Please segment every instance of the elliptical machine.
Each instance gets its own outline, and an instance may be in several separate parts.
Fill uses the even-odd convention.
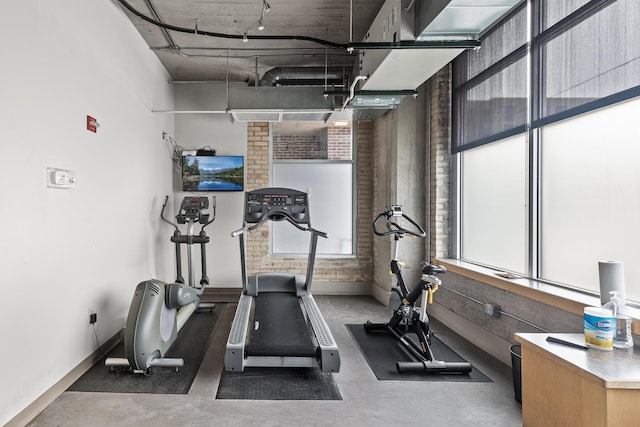
[[[112,370],[128,370],[134,373],[149,374],[154,367],[178,369],[184,365],[183,358],[168,358],[164,357],[176,339],[178,333],[193,313],[199,308],[214,308],[214,303],[201,304],[199,297],[209,283],[206,271],[206,257],[205,246],[210,240],[204,229],[215,220],[215,195],[213,199],[213,217],[209,220],[209,213],[204,213],[209,207],[209,197],[186,197],[182,200],[179,213],[176,217],[177,224],[165,218],[164,212],[169,196],[165,196],[160,218],[175,228],[171,241],[175,243],[177,277],[174,283],[166,283],[156,279],[145,280],[136,287],[128,315],[124,332],[124,344],[125,358],[107,358],[104,364]],[[192,253],[194,244],[200,244],[202,275],[199,286],[195,285]],[[187,246],[188,284],[184,283],[182,273],[181,244]],[[187,224],[186,236],[181,233],[178,224]],[[196,222],[202,225],[199,234],[195,235],[194,229]]]
[[[400,205],[394,205],[376,217],[372,224],[374,235],[383,236],[393,235],[395,244],[394,254],[390,264],[390,271],[395,275],[397,283],[390,296],[389,308],[393,309],[391,319],[386,323],[372,323],[368,321],[363,325],[366,332],[386,332],[392,334],[404,348],[413,361],[396,361],[396,368],[399,373],[411,372],[434,373],[469,373],[472,368],[468,362],[447,362],[436,360],[430,346],[431,340],[427,310],[427,304],[432,303],[434,293],[442,281],[435,276],[446,272],[445,267],[435,265],[425,262],[421,262],[421,278],[410,292],[403,279],[401,269],[402,263],[397,260],[399,241],[406,235],[424,238],[426,234],[425,230],[412,219],[406,215]],[[412,225],[413,230],[406,229],[397,222],[401,217]],[[383,218],[386,222],[386,231],[380,231],[375,225]],[[418,342],[410,337],[411,332],[416,335]],[[419,298],[421,298],[420,306],[415,306]]]

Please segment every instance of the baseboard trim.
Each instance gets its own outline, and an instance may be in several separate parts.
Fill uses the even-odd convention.
[[[391,292],[392,291],[384,289],[376,284],[372,284],[371,289],[372,289],[371,294],[374,298],[387,307],[389,303],[389,299]]]
[[[9,421],[4,427],[21,427],[26,425],[34,419],[65,391],[78,379],[115,346],[120,340],[120,332],[119,332],[111,338],[92,353],[67,374]]]
[[[315,295],[346,295],[367,296],[371,295],[371,290],[372,286],[370,282],[345,282],[313,281],[311,292]]]

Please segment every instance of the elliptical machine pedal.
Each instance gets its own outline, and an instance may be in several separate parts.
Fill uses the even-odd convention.
[[[205,246],[210,240],[204,229],[215,220],[215,195],[213,199],[213,215],[211,219],[209,213],[204,213],[209,207],[209,199],[205,197],[185,197],[182,201],[175,223],[165,218],[164,213],[168,199],[166,195],[161,212],[161,219],[176,228],[171,240],[175,245],[177,278],[174,283],[168,283],[155,279],[146,280],[137,285],[130,307],[123,335],[125,358],[106,358],[105,365],[115,372],[125,371],[146,375],[150,374],[153,368],[167,368],[177,371],[184,366],[184,360],[180,358],[164,357],[175,341],[179,332],[194,312],[199,309],[213,310],[215,303],[201,303],[200,298],[209,282],[206,272],[206,257]],[[192,253],[194,244],[200,244],[202,276],[198,287],[195,283]],[[185,284],[182,275],[181,244],[187,246],[188,284]],[[182,234],[178,224],[187,224],[186,236]],[[196,223],[201,224],[201,231],[196,235],[193,231]]]

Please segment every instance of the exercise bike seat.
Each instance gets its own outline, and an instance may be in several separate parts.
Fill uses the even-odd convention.
[[[430,275],[434,275],[444,273],[447,271],[445,267],[433,264],[431,264],[427,262],[422,262],[421,264],[422,270],[422,274]]]

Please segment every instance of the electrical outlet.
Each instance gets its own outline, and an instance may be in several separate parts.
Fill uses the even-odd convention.
[[[97,322],[97,314],[93,307],[91,307],[88,309],[89,319],[89,324],[93,324]]]
[[[499,305],[492,304],[488,303],[484,303],[484,313],[494,318],[499,318],[501,315],[500,310],[501,312],[501,309]]]

